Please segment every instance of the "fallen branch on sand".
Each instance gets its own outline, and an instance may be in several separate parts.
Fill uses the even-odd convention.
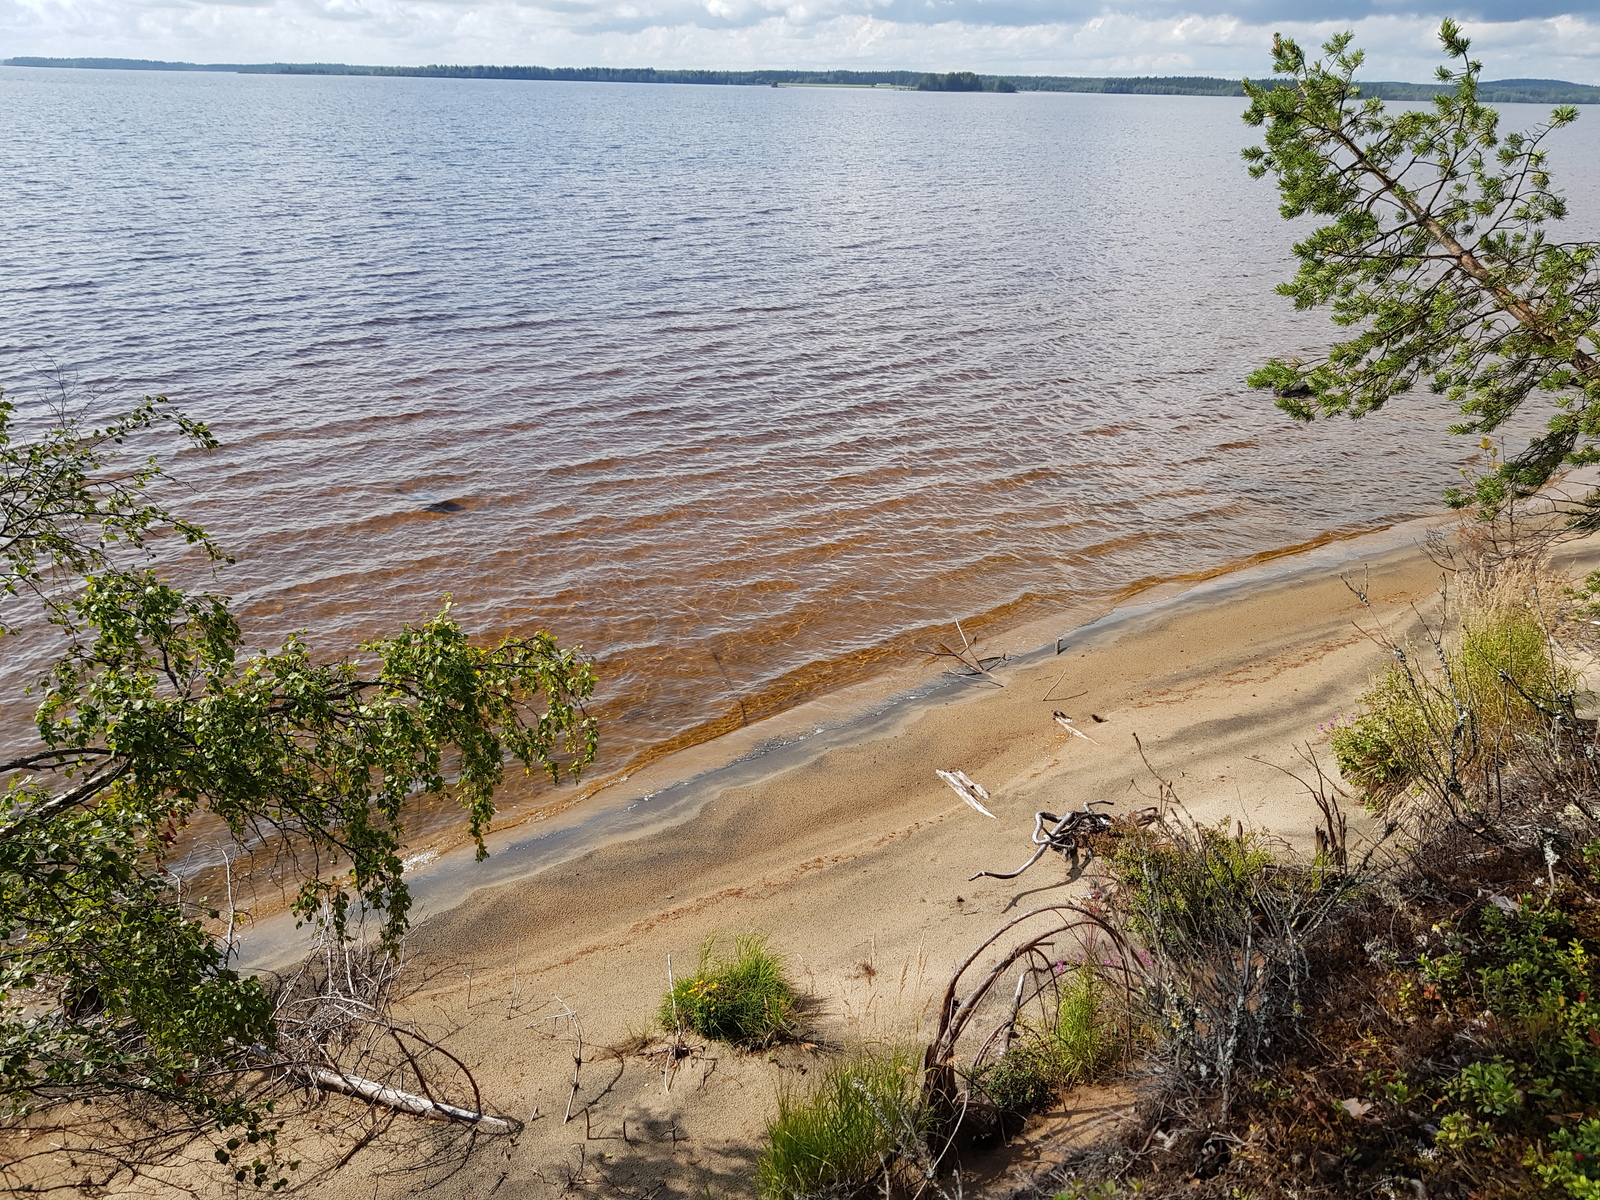
[[[511,1122],[402,1091],[379,1082],[310,1066],[300,1068],[306,1079],[321,1089],[361,1098],[373,1103],[431,1119],[462,1122],[495,1132],[508,1133],[515,1132]]]
[[[1053,713],[1053,718],[1057,724],[1078,738],[1089,741],[1093,744],[1100,745],[1096,740],[1076,728],[1072,719],[1059,710]]]
[[[980,813],[992,819],[999,819],[979,800],[990,800],[990,794],[983,787],[972,780],[962,771],[949,772],[936,769],[936,775],[947,783],[962,801]]]
[[[1048,851],[1056,851],[1065,857],[1070,855],[1075,865],[1080,850],[1089,850],[1091,837],[1112,832],[1113,820],[1108,814],[1093,811],[1096,806],[1114,804],[1109,800],[1086,801],[1081,810],[1062,816],[1043,811],[1037,812],[1031,841],[1037,848],[1032,856],[1022,866],[1011,872],[981,871],[969,877],[969,881],[983,877],[1010,879],[1018,877],[1037,862]],[[1158,810],[1152,807],[1134,813],[1134,821],[1140,825],[1147,825],[1158,818]]]

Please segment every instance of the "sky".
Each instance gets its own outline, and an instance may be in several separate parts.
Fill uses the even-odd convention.
[[[1012,74],[1260,76],[1268,73],[1267,48],[1275,31],[1310,45],[1349,27],[1368,52],[1367,79],[1425,81],[1438,61],[1436,33],[1441,15],[1460,18],[1490,79],[1534,77],[1600,84],[1600,0],[1163,0],[0,0],[0,55],[105,56],[208,62],[340,62],[393,65],[438,63],[567,66],[591,65],[728,68],[972,70]]]

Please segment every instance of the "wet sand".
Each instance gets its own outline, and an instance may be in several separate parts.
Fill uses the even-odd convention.
[[[750,1195],[752,1160],[781,1088],[800,1087],[830,1049],[857,1041],[914,1039],[951,968],[1006,917],[1082,888],[1053,857],[1014,881],[968,880],[976,870],[1010,870],[1025,860],[1034,810],[1064,811],[1089,799],[1114,799],[1122,812],[1144,805],[1155,787],[1133,741],[1137,734],[1153,767],[1170,778],[1198,820],[1240,819],[1304,847],[1314,827],[1314,806],[1285,770],[1305,771],[1298,755],[1309,746],[1328,758],[1320,725],[1349,710],[1387,655],[1372,635],[1406,636],[1437,601],[1442,572],[1414,541],[1338,562],[1329,556],[1283,566],[1276,578],[1215,586],[1065,639],[1065,652],[1009,665],[995,684],[978,680],[901,708],[854,742],[817,749],[756,781],[712,790],[680,818],[590,849],[511,884],[483,888],[426,920],[409,941],[416,966],[432,980],[408,1005],[422,1018],[459,1027],[448,1045],[477,1069],[490,1105],[530,1122],[526,1131],[445,1184],[450,1195],[555,1195],[572,1183],[605,1195],[620,1189],[663,1196]],[[568,1005],[580,1014],[586,1045],[620,1047],[649,1030],[667,980],[667,955],[682,969],[708,935],[761,932],[786,954],[811,1006],[805,1044],[755,1056],[712,1047],[665,1093],[659,1058],[590,1056],[576,1106],[593,1099],[586,1118],[564,1124],[574,1049],[565,1022],[546,1019]],[[990,789],[995,821],[963,805],[933,772],[959,767]],[[1359,582],[1370,569],[1369,609],[1340,580],[1341,571]],[[1094,742],[1070,736],[1051,717],[1065,710]],[[1598,551],[1589,543],[1566,553],[1585,570]]]

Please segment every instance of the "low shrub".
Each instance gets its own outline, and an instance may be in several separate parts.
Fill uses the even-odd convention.
[[[1048,1025],[1038,1029],[1019,1029],[1005,1055],[979,1072],[977,1082],[999,1109],[1022,1114],[1050,1103],[1064,1089],[1091,1081],[1122,1056],[1125,1048],[1123,1015],[1114,1010],[1115,996],[1100,975],[1089,966],[1070,967],[1062,977],[1056,1008]]]
[[[765,938],[751,935],[732,938],[731,951],[723,954],[715,937],[709,938],[701,948],[697,972],[677,980],[662,1001],[659,1018],[667,1029],[684,1028],[709,1038],[744,1047],[764,1047],[793,1034],[796,1022],[797,995],[787,978],[783,957],[770,949]]]
[[[1541,1152],[1537,1148],[1529,1154],[1526,1164],[1533,1169],[1535,1176],[1553,1190],[1558,1190],[1574,1200],[1600,1200],[1600,1119],[1589,1119],[1574,1129],[1554,1131],[1549,1140],[1550,1150]]]
[[[1571,672],[1557,662],[1539,615],[1524,604],[1504,604],[1469,614],[1462,622],[1454,649],[1443,654],[1440,666],[1423,666],[1425,659],[1439,657],[1430,646],[1422,655],[1400,655],[1363,696],[1359,714],[1333,728],[1330,741],[1341,773],[1364,791],[1370,804],[1380,808],[1418,783],[1450,771],[1459,776],[1487,757],[1499,758],[1494,749],[1506,739],[1547,722],[1547,713],[1568,707],[1575,681]]]
[[[862,1050],[828,1067],[810,1096],[800,1099],[789,1093],[780,1094],[778,1115],[767,1129],[767,1145],[758,1162],[758,1176],[762,1195],[769,1200],[794,1200],[822,1195],[847,1194],[864,1187],[893,1169],[909,1138],[920,1138],[927,1128],[920,1102],[920,1055],[911,1050],[893,1049],[884,1051]]]
[[[1118,905],[1128,914],[1130,931],[1141,940],[1160,944],[1171,951],[1180,952],[1186,947],[1209,948],[1219,929],[1235,925],[1241,912],[1249,913],[1257,902],[1259,892],[1277,865],[1269,840],[1254,831],[1230,832],[1226,821],[1213,826],[1197,825],[1178,836],[1153,830],[1133,831],[1114,845],[1109,866],[1124,890]]]

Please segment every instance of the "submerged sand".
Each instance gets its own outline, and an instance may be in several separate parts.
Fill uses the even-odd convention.
[[[1407,637],[1437,602],[1442,570],[1415,541],[1337,563],[1325,555],[1264,580],[1158,604],[1046,655],[913,706],[858,741],[806,755],[759,780],[705,795],[691,818],[598,847],[516,882],[482,889],[418,927],[409,942],[416,968],[431,978],[407,1009],[436,1028],[454,1028],[447,1045],[475,1068],[489,1107],[529,1121],[523,1134],[480,1155],[440,1188],[451,1196],[545,1196],[571,1192],[656,1196],[753,1195],[753,1160],[781,1090],[800,1088],[831,1051],[858,1041],[906,1041],[930,1025],[929,1005],[955,965],[1008,916],[1082,889],[1053,855],[1016,881],[968,880],[975,871],[1013,869],[1026,858],[1035,809],[1059,811],[1105,797],[1125,811],[1147,804],[1155,789],[1136,742],[1198,820],[1242,820],[1304,846],[1316,822],[1311,799],[1286,772],[1304,773],[1307,750],[1328,758],[1322,725],[1347,712],[1387,655],[1379,636]],[[650,1029],[667,980],[668,955],[681,971],[709,935],[760,932],[786,955],[811,1004],[804,1043],[757,1055],[710,1047],[664,1086],[662,1061],[627,1052]],[[959,768],[989,788],[994,821],[963,805],[933,772]],[[334,1192],[371,1197],[408,1191],[416,1178],[363,1176],[360,1155]],[[576,1011],[588,1051],[574,1108],[586,1113],[564,1123],[572,1083],[573,1022],[552,1015]],[[1051,718],[1059,709],[1094,740],[1072,736]],[[1567,553],[1586,570],[1595,551],[1580,545]],[[1344,579],[1367,591],[1365,607]]]

